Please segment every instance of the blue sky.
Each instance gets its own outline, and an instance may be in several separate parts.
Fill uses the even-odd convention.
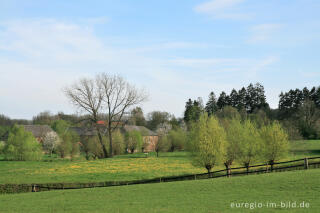
[[[187,99],[201,97],[206,101],[209,93],[213,90],[217,95],[223,90],[229,93],[232,88],[240,89],[252,82],[259,82],[264,85],[268,101],[272,108],[278,107],[278,93],[294,88],[319,86],[320,78],[319,64],[320,66],[320,0],[217,0],[207,1],[203,0],[149,1],[145,0],[133,1],[87,1],[57,0],[53,1],[39,0],[0,0],[0,72],[1,76],[0,91],[0,112],[14,118],[29,118],[46,109],[52,112],[62,111],[69,113],[76,112],[64,96],[62,88],[83,77],[92,76],[100,72],[119,74],[135,85],[146,89],[150,96],[149,101],[141,105],[146,113],[155,110],[167,111],[178,116],[182,116]]]

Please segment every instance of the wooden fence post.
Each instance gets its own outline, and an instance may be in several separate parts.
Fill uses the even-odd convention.
[[[308,169],[308,158],[304,158],[304,168],[307,169]]]

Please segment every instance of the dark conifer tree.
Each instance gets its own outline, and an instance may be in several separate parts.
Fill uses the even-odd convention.
[[[209,116],[214,114],[217,110],[218,109],[216,97],[214,93],[215,92],[212,92],[209,94],[209,98],[207,104],[206,102],[206,106],[205,109]]]

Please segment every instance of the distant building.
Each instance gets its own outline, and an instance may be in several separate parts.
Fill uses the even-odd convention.
[[[44,138],[48,133],[52,132],[56,133],[51,129],[51,127],[47,125],[20,125],[24,127],[25,131],[31,132],[36,139],[41,143],[43,142]]]
[[[140,132],[142,136],[144,144],[144,152],[148,152],[155,151],[155,146],[158,140],[158,134],[154,132],[143,126],[127,125],[118,125],[118,127],[122,134],[126,134],[127,132],[134,131],[134,130]],[[78,127],[72,127],[69,129],[75,132],[80,136],[81,140],[85,139],[85,137],[92,137],[97,136],[97,132],[96,130],[92,128]],[[99,128],[101,129],[101,132],[107,134],[107,130],[105,126],[101,125]],[[103,122],[99,122],[100,125]]]
[[[141,134],[143,138],[144,146],[144,152],[150,152],[155,151],[155,146],[159,139],[158,135],[154,132],[143,126],[128,125],[124,125],[122,131],[127,132],[134,131],[139,131]]]

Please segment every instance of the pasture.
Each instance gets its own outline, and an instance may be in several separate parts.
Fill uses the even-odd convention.
[[[0,183],[47,183],[66,182],[70,183],[75,182],[91,182],[108,181],[135,180],[146,179],[164,176],[171,176],[187,174],[203,173],[207,170],[193,166],[190,160],[187,152],[169,152],[167,153],[161,153],[159,158],[155,157],[155,153],[151,153],[147,158],[143,153],[130,154],[117,156],[111,159],[104,159],[87,161],[82,159],[78,159],[74,161],[46,157],[44,161],[0,161]],[[290,142],[291,146],[289,156],[285,160],[297,159],[307,157],[320,156],[320,140],[312,141],[294,141]],[[214,170],[225,169],[222,165],[214,168]],[[234,164],[236,167],[238,164]]]
[[[137,185],[114,187],[72,190],[44,192],[0,195],[0,203],[6,205],[0,205],[0,212],[27,212],[31,213],[42,212],[155,212],[261,212],[273,212],[276,210],[281,210],[281,212],[318,212],[320,205],[320,188],[319,184],[320,170],[316,169],[308,170],[290,172],[272,173],[261,175],[254,175],[238,177],[176,182],[166,183]],[[252,207],[256,203],[262,203],[266,206],[260,208],[255,207],[252,211],[248,208],[231,208],[232,203],[251,203]],[[310,208],[281,208],[281,202],[309,203]],[[276,203],[277,206],[266,208],[267,203]]]

